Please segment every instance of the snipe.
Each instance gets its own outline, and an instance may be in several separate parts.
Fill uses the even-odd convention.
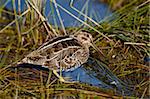
[[[53,70],[54,74],[59,77],[61,81],[65,81],[63,78],[58,75],[57,71],[61,71],[59,70],[65,71],[69,71],[74,69],[80,66],[88,60],[89,56],[89,47],[92,46],[92,39],[93,39],[91,34],[85,32],[81,32],[76,35],[71,35],[58,37],[54,38],[49,41],[45,43],[36,50],[27,55],[21,62],[22,63],[27,63],[40,65],[42,66],[50,69]]]

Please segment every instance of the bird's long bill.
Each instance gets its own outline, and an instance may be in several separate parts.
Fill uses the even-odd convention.
[[[103,55],[104,55],[102,51],[92,42],[91,45],[95,50]]]

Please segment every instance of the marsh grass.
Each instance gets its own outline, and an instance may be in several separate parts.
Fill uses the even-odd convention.
[[[34,2],[37,0],[26,0],[27,8],[24,12],[17,13],[16,10],[15,5],[13,5],[13,12],[8,10],[3,7],[5,6],[0,7],[0,15],[1,13],[0,22],[0,98],[4,99],[15,98],[37,98],[48,99],[54,97],[61,98],[65,97],[71,99],[79,98],[84,99],[92,98],[96,99],[103,98],[111,98],[122,99],[122,96],[116,96],[116,93],[111,90],[108,90],[90,86],[86,84],[77,83],[75,84],[65,84],[58,81],[51,72],[33,69],[10,69],[9,66],[16,66],[16,63],[22,59],[23,57],[37,48],[44,42],[48,39],[52,38],[55,36],[63,35],[69,33],[74,33],[78,30],[80,30],[80,26],[79,28],[72,27],[68,28],[64,28],[63,23],[61,23],[62,29],[55,28],[47,23],[45,18],[42,13],[40,7],[36,6],[41,2]],[[89,20],[95,24],[94,28],[91,24],[89,24],[68,12],[72,16],[83,23],[86,27],[81,29],[87,31],[92,34],[94,38],[94,42],[102,52],[105,56],[105,57],[99,54],[91,48],[91,56],[102,61],[112,70],[111,72],[119,77],[123,81],[127,84],[135,86],[135,93],[134,97],[126,97],[129,98],[134,98],[138,96],[140,98],[149,97],[149,75],[149,61],[144,60],[147,58],[149,59],[149,20],[149,1],[138,0],[134,0],[129,2],[126,2],[110,16],[102,20],[100,24],[91,19]],[[71,7],[82,15],[85,16],[82,12],[79,11],[70,4]],[[62,7],[54,1],[55,7]],[[113,0],[109,0],[111,1],[111,5],[113,5]],[[56,12],[59,14],[59,11]]]

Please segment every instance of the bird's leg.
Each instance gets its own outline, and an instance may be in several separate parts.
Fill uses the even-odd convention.
[[[53,72],[59,79],[59,81],[66,83],[74,83],[72,82],[67,81],[67,78],[65,81],[65,78],[61,77],[63,76],[56,71],[57,70],[53,70]],[[58,62],[59,61],[55,61],[56,66],[60,69],[60,73],[61,73],[62,68],[60,66]]]
[[[56,70],[53,70],[53,73],[58,77],[61,82],[65,82],[64,78],[58,74]]]
[[[58,77],[60,82],[69,83],[76,83],[76,81],[72,81],[72,82],[66,80],[61,76],[58,74],[56,70],[53,70],[53,73]]]

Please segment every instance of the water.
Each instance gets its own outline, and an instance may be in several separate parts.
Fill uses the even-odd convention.
[[[87,83],[91,85],[96,86],[103,88],[117,90],[117,93],[124,95],[132,95],[133,93],[133,87],[129,86],[123,82],[116,76],[112,73],[106,65],[99,61],[95,59],[90,57],[88,60],[88,62],[82,66],[78,68],[73,71],[63,72],[63,76],[66,77],[70,77],[71,79],[71,81],[79,81],[83,83]]]
[[[78,10],[91,18],[97,22],[101,21],[103,18],[111,14],[111,12],[112,11],[108,10],[108,6],[105,4],[101,4],[103,3],[98,2],[98,0],[74,0],[73,7],[77,9]],[[71,0],[56,0],[56,2],[62,6],[64,8],[75,16],[77,17],[73,17],[69,14],[60,8],[58,6],[58,9],[60,13],[60,15],[65,27],[76,26],[78,26],[82,24],[82,23],[78,21],[80,20],[77,20],[78,18],[83,21],[90,21],[85,17],[81,15],[81,14],[76,11],[69,5]],[[52,6],[50,9],[50,2],[47,2],[46,4],[46,8],[45,12],[46,16],[49,16],[48,19],[49,22],[52,22],[52,24],[58,23],[56,24],[59,26],[61,25],[56,10],[52,10]],[[53,6],[55,9],[54,5],[53,3]],[[54,17],[53,15],[55,15],[55,19]],[[55,12],[52,12],[53,11]],[[51,13],[53,14],[50,14]]]
[[[56,5],[55,7],[54,3],[50,2],[50,0],[43,0],[43,8],[44,16],[46,17],[47,21],[54,25],[55,26],[62,27],[62,25],[63,23],[64,27],[68,27],[81,26],[83,23],[81,21],[89,22],[91,22],[85,16],[88,16],[92,19],[97,22],[99,22],[103,19],[111,14],[111,11],[109,9],[108,5],[107,5],[103,3],[98,2],[98,0],[56,0],[57,4],[58,4],[68,11],[68,12],[72,14],[69,14],[65,11],[59,7],[58,8],[58,12],[60,13],[57,13],[56,9]],[[13,7],[12,0],[2,0],[1,4],[0,4],[1,6],[5,4],[7,9],[12,10],[13,10]],[[20,0],[21,3],[19,4],[21,5],[20,8],[21,12],[25,11],[26,7],[27,7],[25,2],[24,0]],[[19,7],[18,2],[19,0],[14,0],[15,2],[17,12],[19,11],[18,9]],[[85,14],[83,17],[81,14],[74,10],[76,9]],[[71,1],[73,1],[73,9],[70,5]],[[74,16],[74,17],[70,15],[73,14]],[[60,18],[59,16],[58,14],[60,14]],[[61,22],[60,20],[61,18]],[[82,20],[80,21],[78,20]],[[61,23],[62,20],[62,24]]]

